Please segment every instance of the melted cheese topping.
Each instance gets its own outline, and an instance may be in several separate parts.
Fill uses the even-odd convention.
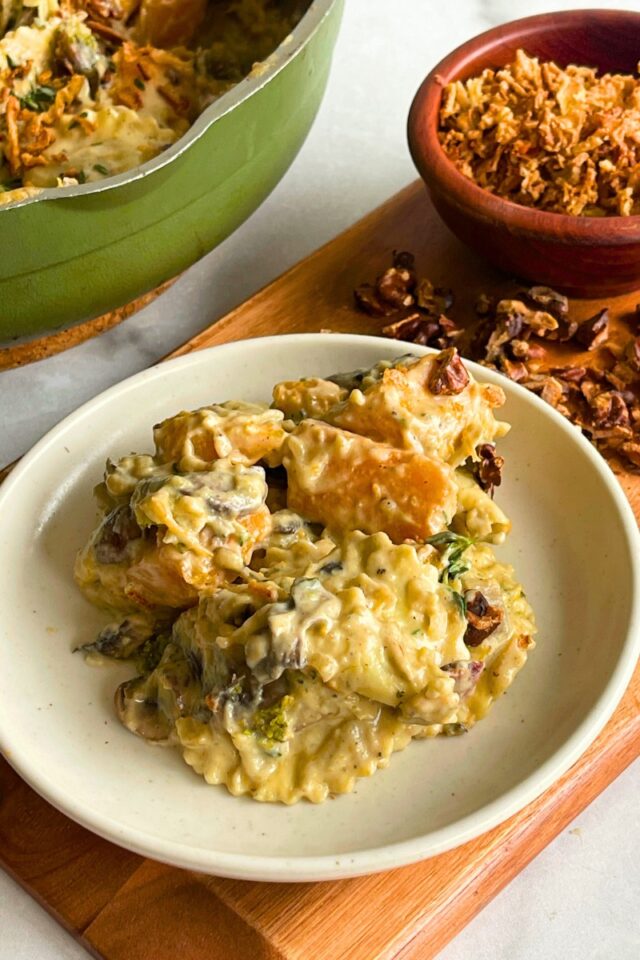
[[[430,398],[425,365],[402,362],[328,380],[291,381],[275,387],[276,410],[232,401],[181,413],[154,427],[155,455],[132,454],[109,464],[96,493],[104,516],[76,564],[77,581],[91,600],[126,615],[121,624],[110,624],[87,650],[119,657],[137,657],[142,673],[116,691],[116,708],[125,727],[145,739],[178,748],[189,766],[207,781],[259,800],[292,803],[304,798],[316,802],[352,789],[358,777],[371,775],[413,739],[466,732],[483,716],[525,663],[535,632],[533,613],[511,568],[497,561],[491,545],[505,541],[510,521],[458,459],[474,438],[487,443],[505,430],[492,416],[497,396],[472,382],[458,397]],[[359,406],[365,410],[375,392],[375,408],[398,374],[410,376],[410,431],[393,434],[398,446],[380,439],[389,426],[381,418],[372,438],[326,423]],[[284,491],[288,506],[275,508]]]

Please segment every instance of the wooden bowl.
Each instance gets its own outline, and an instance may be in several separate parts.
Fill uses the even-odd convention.
[[[408,122],[409,149],[442,219],[460,239],[508,273],[551,286],[574,296],[591,297],[623,293],[640,287],[640,216],[589,218],[540,211],[497,197],[466,178],[447,157],[438,140],[439,112],[443,87],[449,82],[477,75],[484,69],[501,67],[509,63],[520,46],[529,54],[566,66],[571,63],[596,67],[603,71],[636,74],[640,44],[640,12],[601,10],[573,10],[520,19],[485,32],[456,49],[436,66],[420,87],[412,105]]]

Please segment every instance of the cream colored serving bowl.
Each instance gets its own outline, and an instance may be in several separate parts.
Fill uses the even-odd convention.
[[[506,459],[505,480],[496,497],[513,521],[513,534],[497,555],[514,563],[539,619],[538,646],[508,692],[467,736],[413,743],[372,778],[360,781],[355,792],[317,807],[305,802],[292,807],[259,804],[207,785],[184,764],[176,751],[153,747],[129,733],[115,719],[111,695],[128,671],[124,666],[90,667],[70,650],[104,621],[81,597],[72,582],[72,558],[95,522],[91,491],[107,456],[150,448],[152,424],[180,409],[231,398],[268,401],[273,383],[282,379],[366,366],[404,352],[397,342],[368,337],[317,334],[243,341],[188,355],[136,375],[89,402],[55,428],[27,455],[0,489],[0,562],[4,573],[0,605],[0,742],[10,763],[46,799],[75,820],[109,840],[147,856],[195,870],[246,879],[284,881],[331,879],[397,867],[441,852],[490,829],[539,795],[579,757],[611,716],[631,676],[640,648],[638,607],[639,537],[634,516],[612,472],[578,431],[537,398],[498,375],[469,363],[475,377],[500,384],[508,395],[504,415],[514,428],[499,446]]]

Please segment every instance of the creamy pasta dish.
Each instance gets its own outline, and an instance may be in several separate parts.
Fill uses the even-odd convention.
[[[131,659],[138,674],[116,690],[115,707],[124,727],[148,741],[178,748],[187,764],[210,784],[224,784],[232,794],[288,803],[304,798],[316,802],[352,790],[358,777],[371,775],[413,739],[467,733],[511,683],[533,647],[534,615],[511,567],[497,560],[494,550],[509,534],[510,522],[493,498],[503,462],[495,445],[509,428],[494,415],[505,399],[500,387],[475,382],[453,348],[438,354],[380,362],[371,369],[275,384],[271,406],[231,400],[176,414],[153,427],[154,452],[108,460],[103,482],[95,489],[101,519],[76,562],[75,579],[87,598],[113,618],[84,649],[89,658]]]
[[[285,38],[309,4],[293,0],[0,0],[0,203],[12,202],[37,193],[40,189],[96,181],[135,167],[162,152],[186,132],[202,110],[268,57]]]

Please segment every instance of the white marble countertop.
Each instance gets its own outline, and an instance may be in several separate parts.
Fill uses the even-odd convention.
[[[25,452],[42,434],[86,399],[158,359],[402,187],[415,176],[405,143],[405,119],[412,96],[427,70],[455,45],[494,24],[523,15],[565,7],[626,7],[639,10],[640,4],[600,0],[458,0],[447,3],[424,0],[349,0],[327,95],[313,131],[290,171],[269,199],[233,237],[191,269],[163,297],[119,327],[64,354],[20,370],[0,373],[0,466]],[[640,763],[627,771],[492,902],[440,955],[442,960],[607,960],[636,960],[640,955],[639,893],[640,889]],[[10,879],[0,872],[0,960],[85,960],[89,955]]]

